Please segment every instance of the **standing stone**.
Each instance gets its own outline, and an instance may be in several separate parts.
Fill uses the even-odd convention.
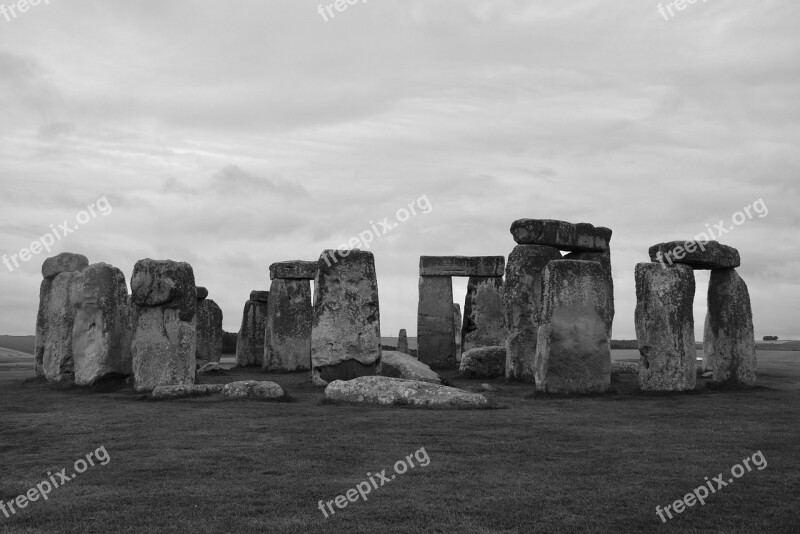
[[[268,311],[269,291],[252,291],[249,300],[245,303],[240,331],[237,338],[236,355],[237,366],[242,367],[256,366],[261,367],[264,362],[264,344]]]
[[[405,354],[409,354],[408,340],[407,335],[406,329],[402,329],[399,331],[397,351]]]
[[[608,308],[607,312],[613,321],[615,313],[614,298],[614,288],[609,248],[601,252],[573,252],[564,256],[564,260],[572,260],[595,261],[599,263],[603,269],[604,280],[608,297]],[[608,337],[612,340],[612,334],[611,329],[612,323],[609,323],[609,328]]]
[[[130,311],[125,277],[120,269],[104,263],[91,264],[73,277],[70,290],[70,301],[74,308],[74,320],[72,332],[72,349],[74,361],[74,374],[75,384],[79,386],[90,386],[100,379],[110,377],[128,377],[132,372],[131,334]]]
[[[312,379],[315,385],[322,385],[335,380],[347,380],[362,376],[379,374],[381,357],[380,314],[377,281],[373,254],[368,251],[355,250],[326,250],[320,255],[315,283],[314,314],[312,332]]]
[[[417,350],[418,359],[430,367],[436,369],[446,368],[455,366],[455,333],[454,328],[452,279],[448,276],[420,276],[419,283]]]
[[[641,389],[647,391],[676,391],[693,390],[696,383],[696,356],[693,313],[695,282],[693,270],[690,266],[678,264],[665,268],[657,263],[638,263],[635,270],[637,304],[635,312],[635,326],[640,355],[639,370],[639,384]]]
[[[196,358],[198,368],[208,363],[220,361],[222,353],[222,340],[224,332],[222,328],[223,318],[223,312],[215,300],[204,298],[198,298],[196,322]],[[198,287],[198,296],[203,294],[202,288]],[[206,289],[205,295],[209,294]]]
[[[505,345],[507,336],[507,332],[504,321],[503,292],[503,281],[501,277],[483,277],[471,276],[468,281],[467,294],[465,299],[464,316],[462,331],[462,354],[474,348]]]
[[[538,334],[538,329],[541,324],[543,279],[542,275],[545,267],[550,261],[562,259],[561,253],[554,247],[535,245],[517,245],[508,256],[504,289],[504,307],[506,324],[508,328],[508,337],[506,343],[506,376],[510,379],[522,382],[535,383],[535,358]]]
[[[606,391],[610,385],[611,364],[609,332],[611,319],[608,315],[608,298],[602,267],[595,261],[559,260],[548,263],[543,273],[542,320],[538,335],[535,364],[536,390],[550,393],[585,393]]]
[[[462,313],[460,303],[453,303],[453,323],[455,342],[454,358],[457,363],[460,363],[462,351]]]
[[[131,290],[133,337],[131,347],[133,358],[134,390],[139,391],[150,391],[160,385],[194,385],[196,362],[196,332],[195,328],[197,301],[193,269],[189,263],[146,259],[135,264],[131,281]]]
[[[708,292],[708,310],[705,323],[704,344],[704,368],[711,369],[714,382],[750,386],[755,385],[757,363],[751,305],[747,285],[733,268],[723,270],[712,270]]]
[[[289,372],[311,369],[311,344],[313,313],[310,281],[306,279],[277,279],[272,279],[267,310],[263,362],[263,369],[272,372]]]
[[[45,260],[42,266],[42,275],[44,279],[41,284],[36,326],[35,353],[35,370],[36,376],[45,378],[49,381],[60,383],[72,383],[74,379],[74,362],[72,348],[72,332],[74,324],[74,309],[70,300],[70,289],[71,281],[77,273],[88,266],[88,259],[82,255],[65,252]]]

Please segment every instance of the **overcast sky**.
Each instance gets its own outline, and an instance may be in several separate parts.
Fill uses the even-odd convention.
[[[415,334],[419,255],[508,255],[514,245],[508,227],[517,218],[552,218],[610,227],[616,298],[615,338],[634,338],[634,265],[648,260],[647,247],[661,241],[690,238],[722,221],[732,229],[719,240],[740,249],[742,276],[751,288],[756,336],[800,337],[800,251],[798,247],[800,74],[800,4],[791,0],[709,0],[659,14],[658,2],[617,0],[523,1],[368,0],[322,16],[315,0],[129,1],[52,0],[0,19],[0,241],[3,254],[15,254],[67,220],[78,229],[12,271],[0,264],[1,334],[33,334],[42,262],[49,255],[68,250],[121,268],[129,281],[135,260],[147,257],[191,262],[197,280],[223,308],[225,330],[238,331],[244,302],[252,289],[269,289],[267,266],[274,261],[318,258],[321,251],[344,243],[418,199],[416,213],[370,244],[376,256],[383,336],[394,336],[401,327]],[[708,273],[698,273],[694,320],[701,340]],[[735,227],[730,218],[760,199],[767,208]],[[91,218],[78,213],[104,197],[112,211]],[[454,299],[463,303],[465,280],[460,281]]]

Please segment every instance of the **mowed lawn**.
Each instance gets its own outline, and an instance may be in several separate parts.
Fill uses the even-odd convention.
[[[320,403],[323,391],[309,386],[306,374],[280,375],[233,371],[205,382],[254,378],[277,381],[291,394],[292,402],[265,402],[208,398],[156,402],[126,390],[105,393],[58,389],[41,383],[22,382],[33,374],[30,364],[17,358],[0,359],[0,500],[10,501],[63,468],[72,474],[74,461],[103,446],[111,461],[95,466],[8,518],[0,513],[0,533],[153,533],[494,532],[631,532],[797,533],[800,525],[800,353],[759,352],[760,386],[749,391],[711,391],[700,381],[694,394],[639,395],[632,375],[615,378],[616,395],[579,398],[532,397],[532,387],[491,381],[500,391],[488,394],[496,409],[481,411],[438,411],[403,408],[369,408]],[[427,467],[417,466],[366,496],[326,519],[317,507],[318,500],[330,501],[385,468],[391,475],[394,463],[423,447],[431,460]],[[760,450],[768,467],[755,469],[663,525],[654,508],[666,506],[722,472],[729,480],[731,467]],[[453,378],[454,385],[474,390],[481,382]]]

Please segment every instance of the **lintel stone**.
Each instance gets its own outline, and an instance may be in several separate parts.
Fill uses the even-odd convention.
[[[462,276],[503,277],[506,259],[502,256],[481,256],[477,257],[457,256],[420,256],[420,276]]]

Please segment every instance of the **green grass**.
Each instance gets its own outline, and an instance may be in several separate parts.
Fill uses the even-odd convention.
[[[112,460],[105,466],[95,466],[9,519],[0,514],[0,533],[37,532],[81,533],[342,532],[570,532],[797,532],[800,474],[800,395],[796,359],[774,365],[760,352],[761,387],[745,391],[712,391],[699,386],[695,395],[637,395],[634,376],[621,375],[615,386],[619,394],[584,398],[531,397],[532,387],[491,381],[500,391],[486,394],[499,409],[476,411],[415,410],[404,407],[369,408],[321,403],[322,391],[308,385],[305,374],[267,375],[239,370],[205,380],[219,382],[248,378],[271,379],[284,386],[293,402],[263,402],[212,397],[156,402],[126,390],[103,393],[56,389],[38,382],[21,383],[31,370],[0,368],[0,446],[3,462],[0,499],[8,501],[45,479],[47,470],[72,469],[72,461],[104,445]],[[663,525],[655,514],[655,506],[670,503],[760,449],[768,461],[767,469],[747,473],[733,484]],[[417,467],[325,520],[316,502],[331,500],[382,469],[392,472],[392,464],[424,446],[432,462],[426,467]],[[482,381],[448,377],[458,388],[475,389]]]

